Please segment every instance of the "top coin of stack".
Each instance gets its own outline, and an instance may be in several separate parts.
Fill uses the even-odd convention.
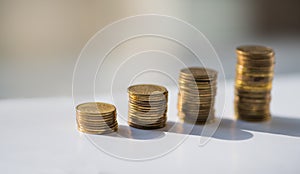
[[[78,130],[85,133],[94,134],[103,134],[110,133],[118,130],[118,124],[116,118],[116,107],[110,104],[99,102],[88,102],[90,103],[85,103],[81,104],[76,107],[76,118]]]
[[[128,124],[133,127],[143,129],[153,129],[160,128],[164,127],[167,119],[166,114],[167,110],[168,96],[168,92],[166,88],[161,86],[149,84],[142,84],[140,85],[136,85],[128,87],[129,99],[128,120]]]
[[[214,103],[216,94],[217,86],[216,88],[217,80],[217,73],[215,70],[202,68],[198,67],[189,67],[191,68],[182,69],[180,73],[179,80],[178,106],[178,116],[185,121],[195,123],[203,123],[213,120],[214,116]]]
[[[243,120],[252,121],[259,121],[266,120],[271,117],[270,110],[271,92],[272,86],[272,82],[274,75],[274,67],[275,63],[274,56],[274,51],[270,48],[262,46],[241,46],[236,49],[237,57],[236,75],[235,90],[235,109],[236,117]]]

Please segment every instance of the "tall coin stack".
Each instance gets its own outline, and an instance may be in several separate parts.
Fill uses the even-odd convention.
[[[184,69],[180,70],[179,82],[178,105],[178,114],[179,118],[187,122],[194,123],[200,123],[200,124],[213,120],[215,112],[214,105],[217,87],[216,88],[217,80],[217,72],[213,70],[197,67],[193,67]]]
[[[236,73],[235,92],[235,114],[237,118],[248,121],[261,121],[266,120],[271,117],[270,110],[271,92],[272,86],[272,82],[274,74],[274,67],[275,63],[274,56],[274,51],[270,48],[262,46],[241,46],[236,49],[237,57]]]
[[[103,134],[110,133],[118,130],[118,124],[116,118],[116,107],[110,104],[98,102],[88,102],[90,103],[85,103],[81,104],[76,107],[76,118],[78,130],[84,133],[95,134]]]
[[[140,85],[135,85],[128,88],[129,99],[128,118],[128,124],[133,127],[143,129],[155,129],[164,127],[166,123],[167,118],[166,113],[167,113],[168,99],[168,92],[166,88],[161,86],[149,84],[142,84]]]

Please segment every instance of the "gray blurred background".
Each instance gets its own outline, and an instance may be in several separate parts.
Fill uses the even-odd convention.
[[[71,96],[72,75],[76,60],[81,50],[87,41],[99,30],[111,23],[122,18],[134,15],[150,13],[173,16],[186,21],[198,28],[211,42],[220,57],[224,67],[226,78],[231,79],[235,76],[235,47],[242,44],[260,44],[272,47],[276,53],[276,76],[300,73],[300,58],[300,0],[222,0],[134,0],[28,0],[0,0],[0,98],[46,97],[57,96]]]

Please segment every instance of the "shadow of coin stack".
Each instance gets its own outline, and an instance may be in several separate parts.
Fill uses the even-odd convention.
[[[168,99],[168,92],[166,88],[161,86],[148,84],[142,84],[140,85],[135,85],[128,88],[129,99],[128,116],[128,124],[132,127],[143,129],[155,129],[164,127],[166,123],[167,118],[166,113],[167,113]]]
[[[191,67],[189,68],[183,69],[180,71],[179,80],[178,106],[178,114],[179,118],[187,122],[199,124],[202,124],[208,121],[213,121],[215,112],[214,106],[217,87],[216,88],[217,80],[217,72],[213,70],[197,67]]]
[[[84,133],[95,134],[104,134],[111,133],[117,131],[118,127],[118,124],[116,118],[116,107],[110,104],[99,102],[88,102],[90,103],[85,103],[81,104],[76,107],[76,116],[77,126],[78,130]]]
[[[238,119],[249,121],[261,121],[269,119],[271,115],[270,112],[270,106],[271,96],[272,82],[274,74],[274,68],[275,62],[274,55],[274,51],[270,48],[262,46],[241,46],[236,49],[237,57],[236,73],[235,88],[235,114]]]

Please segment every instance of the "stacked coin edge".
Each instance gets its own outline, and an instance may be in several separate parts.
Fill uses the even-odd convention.
[[[168,97],[168,92],[166,88],[162,86],[151,84],[139,84],[128,87],[129,100],[128,103],[128,125],[135,128],[144,129],[156,129],[164,127],[166,124],[167,119]]]
[[[250,46],[243,46],[237,47],[236,51],[237,55],[237,63],[235,85],[235,96],[234,103],[235,117],[242,120],[249,121],[263,121],[271,119],[270,107],[271,97],[272,81],[274,76],[275,56],[273,49],[263,46]]]
[[[217,87],[216,88],[217,80],[217,72],[211,69],[199,67],[191,67],[180,70],[179,78],[179,86],[178,101],[177,105],[178,109],[178,117],[182,120],[186,122],[197,124],[203,124],[207,122],[213,121],[215,116],[215,111],[214,106]]]
[[[116,116],[117,115],[115,106],[112,105],[107,103],[99,102],[87,102],[89,103],[85,103],[79,104],[76,108],[76,115],[77,129],[81,132],[91,134],[106,134],[110,133],[115,132],[118,130],[118,124]],[[106,108],[110,108],[107,111]]]

